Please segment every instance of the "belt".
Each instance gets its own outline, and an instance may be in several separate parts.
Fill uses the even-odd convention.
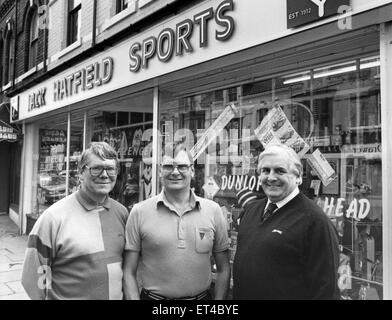
[[[207,297],[210,294],[208,290],[204,291],[201,293],[195,296],[191,296],[176,298],[169,298],[150,291],[144,288],[140,291],[150,298],[154,300],[200,300]]]

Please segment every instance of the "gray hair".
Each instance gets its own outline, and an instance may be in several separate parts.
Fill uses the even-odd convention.
[[[117,153],[108,143],[101,141],[99,142],[91,142],[88,146],[83,152],[79,159],[78,166],[79,172],[82,172],[85,166],[86,166],[88,162],[89,156],[93,154],[99,157],[103,160],[114,159],[116,162],[116,166],[118,166],[118,158]]]
[[[290,147],[286,145],[279,143],[275,143],[277,144],[272,144],[267,146],[265,150],[259,155],[258,164],[258,172],[260,172],[260,165],[261,161],[265,156],[270,155],[285,155],[289,161],[290,166],[290,170],[300,179],[300,184],[302,183],[303,167],[299,157],[295,151]]]
[[[194,162],[193,158],[190,152],[187,148],[185,144],[181,142],[180,143],[176,143],[172,142],[166,144],[163,149],[162,158],[165,156],[166,156],[170,157],[174,159],[180,151],[184,151],[187,155],[191,164],[192,164],[193,166]]]

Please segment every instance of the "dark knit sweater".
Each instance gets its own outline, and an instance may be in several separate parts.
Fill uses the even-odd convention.
[[[242,218],[239,229],[236,255],[234,262],[234,299],[338,299],[337,276],[337,271],[339,260],[338,236],[334,227],[330,220],[316,204],[301,193],[280,209],[279,209],[268,219],[261,224],[261,216],[268,199],[254,201],[245,206],[245,213]]]

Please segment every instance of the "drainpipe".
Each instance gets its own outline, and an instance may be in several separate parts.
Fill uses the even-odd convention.
[[[94,47],[96,43],[96,32],[97,14],[97,0],[93,0],[93,16],[92,33],[92,40],[91,47]]]
[[[16,66],[16,56],[17,38],[18,19],[18,1],[15,1],[15,22],[14,39],[14,43],[13,62],[13,71],[12,88],[14,88],[15,84]]]
[[[48,48],[47,44],[48,40],[48,31],[47,31],[49,27],[48,18],[49,20],[49,5],[48,1],[45,2],[46,8],[45,7],[46,20],[46,24],[44,28],[43,29],[44,37],[43,42],[44,40],[43,47],[43,51],[44,49],[43,56],[43,71],[45,74],[47,70]]]

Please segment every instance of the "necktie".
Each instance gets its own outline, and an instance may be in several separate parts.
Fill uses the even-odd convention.
[[[278,207],[277,206],[275,203],[270,202],[265,211],[263,217],[262,221],[264,221],[268,219]]]

